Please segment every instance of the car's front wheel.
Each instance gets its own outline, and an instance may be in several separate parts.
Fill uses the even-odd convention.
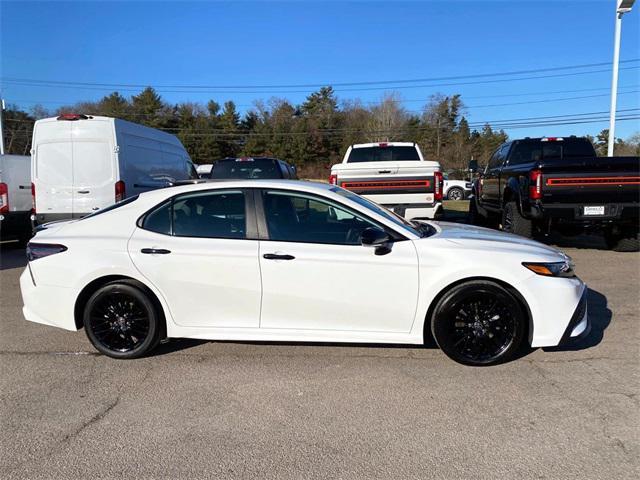
[[[527,319],[522,307],[512,293],[497,283],[477,280],[459,284],[443,295],[434,309],[431,321],[431,329],[435,341],[447,356],[459,363],[474,366],[484,366],[497,364],[509,360],[521,346],[526,332]]]
[[[160,330],[159,317],[152,301],[144,291],[131,283],[122,281],[117,281],[106,284],[96,291],[88,300],[84,310],[84,325],[88,338],[97,350],[106,355],[114,358],[125,359],[137,358],[146,354],[156,346],[160,338]]]

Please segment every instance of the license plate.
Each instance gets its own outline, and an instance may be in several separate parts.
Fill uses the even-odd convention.
[[[427,203],[432,203],[434,200],[434,195],[432,194],[427,194],[425,199]]]
[[[585,216],[591,216],[604,215],[605,213],[605,207],[603,206],[585,206],[583,212]]]

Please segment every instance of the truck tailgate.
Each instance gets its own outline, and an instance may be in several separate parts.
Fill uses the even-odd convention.
[[[596,203],[600,204],[638,202],[640,198],[640,160],[636,157],[603,157],[582,162],[578,161],[572,164],[565,163],[557,166],[543,165],[543,185],[542,192],[545,203]]]
[[[367,162],[351,164],[343,164],[335,166],[333,173],[337,174],[337,185],[359,194],[395,194],[418,193],[430,193],[434,191],[434,172],[439,168],[427,164],[423,161],[408,161],[392,162],[387,161],[383,162]]]

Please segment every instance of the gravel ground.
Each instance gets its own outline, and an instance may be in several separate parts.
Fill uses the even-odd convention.
[[[72,333],[23,321],[18,281],[24,263],[22,252],[5,248],[0,254],[0,470],[2,478],[330,478],[516,478],[635,479],[640,475],[639,342],[639,307],[640,255],[602,251],[599,239],[585,238],[578,248],[562,248],[576,260],[578,274],[590,285],[589,310],[594,326],[591,336],[575,348],[537,350],[504,366],[475,369],[454,364],[434,347],[309,345],[277,343],[207,342],[176,340],[162,346],[154,357],[133,361],[116,361],[96,354],[82,332]]]

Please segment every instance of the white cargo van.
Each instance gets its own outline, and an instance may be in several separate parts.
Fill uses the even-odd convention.
[[[197,178],[197,174],[189,156],[181,143],[174,135],[127,121],[107,117],[70,114],[39,120],[35,123],[31,153],[32,177],[35,211],[34,222],[40,224],[55,220],[81,217],[128,197],[153,189],[169,186],[175,181]]]
[[[31,236],[31,226],[30,219],[32,204],[31,192],[30,157],[21,155],[0,155],[0,236],[1,240],[17,239],[24,244]]]

